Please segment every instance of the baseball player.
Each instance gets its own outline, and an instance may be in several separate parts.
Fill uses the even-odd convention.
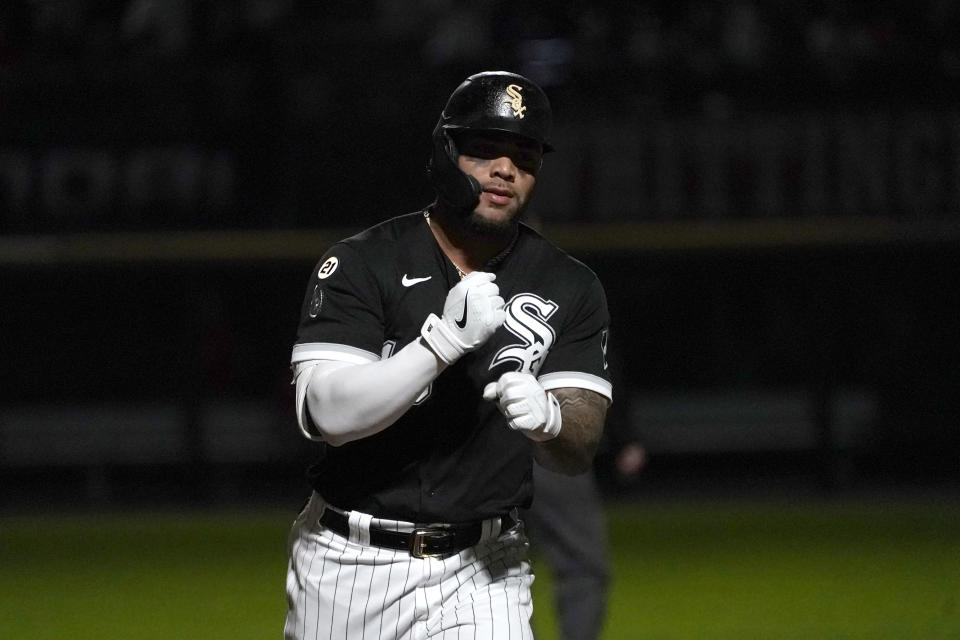
[[[526,77],[499,71],[473,74],[452,92],[433,132],[428,173],[438,198],[424,210],[395,217],[333,245],[320,259],[308,283],[292,359],[298,421],[305,436],[323,442],[321,458],[307,473],[314,491],[291,531],[287,580],[288,609],[285,638],[532,638],[531,576],[525,534],[517,512],[532,503],[532,463],[569,475],[589,469],[613,394],[604,354],[609,317],[603,288],[594,273],[519,221],[532,195],[548,144],[551,110],[546,94]]]

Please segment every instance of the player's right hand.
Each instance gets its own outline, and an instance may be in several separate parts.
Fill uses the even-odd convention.
[[[433,352],[447,364],[451,364],[465,353],[473,350],[484,344],[505,320],[504,300],[499,294],[499,289],[494,282],[496,276],[492,273],[475,271],[469,274],[450,290],[445,301],[442,318],[431,313],[421,328],[421,335]]]

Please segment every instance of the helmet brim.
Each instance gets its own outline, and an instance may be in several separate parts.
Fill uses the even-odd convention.
[[[453,124],[443,124],[442,129],[454,135],[461,132],[481,133],[485,131],[506,134],[536,143],[540,145],[543,153],[547,153],[555,151],[555,147],[548,141],[542,141],[533,137],[528,136],[511,129],[498,127],[488,127],[478,128]]]

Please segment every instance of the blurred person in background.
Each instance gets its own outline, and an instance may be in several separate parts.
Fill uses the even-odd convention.
[[[534,464],[534,499],[530,509],[522,513],[531,541],[533,553],[549,566],[553,580],[553,597],[559,636],[563,640],[595,640],[601,637],[605,622],[610,581],[608,528],[603,495],[598,480],[598,473],[618,484],[628,487],[637,477],[646,463],[647,455],[631,422],[629,388],[613,356],[608,360],[620,396],[608,412],[604,435],[599,447],[594,468],[585,473],[571,476],[558,473]]]

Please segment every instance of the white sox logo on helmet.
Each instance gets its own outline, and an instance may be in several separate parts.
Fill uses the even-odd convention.
[[[515,84],[511,84],[507,86],[506,91],[510,98],[504,99],[503,103],[509,103],[515,116],[522,119],[524,117],[527,107],[522,104],[523,97],[521,93],[522,87]]]

